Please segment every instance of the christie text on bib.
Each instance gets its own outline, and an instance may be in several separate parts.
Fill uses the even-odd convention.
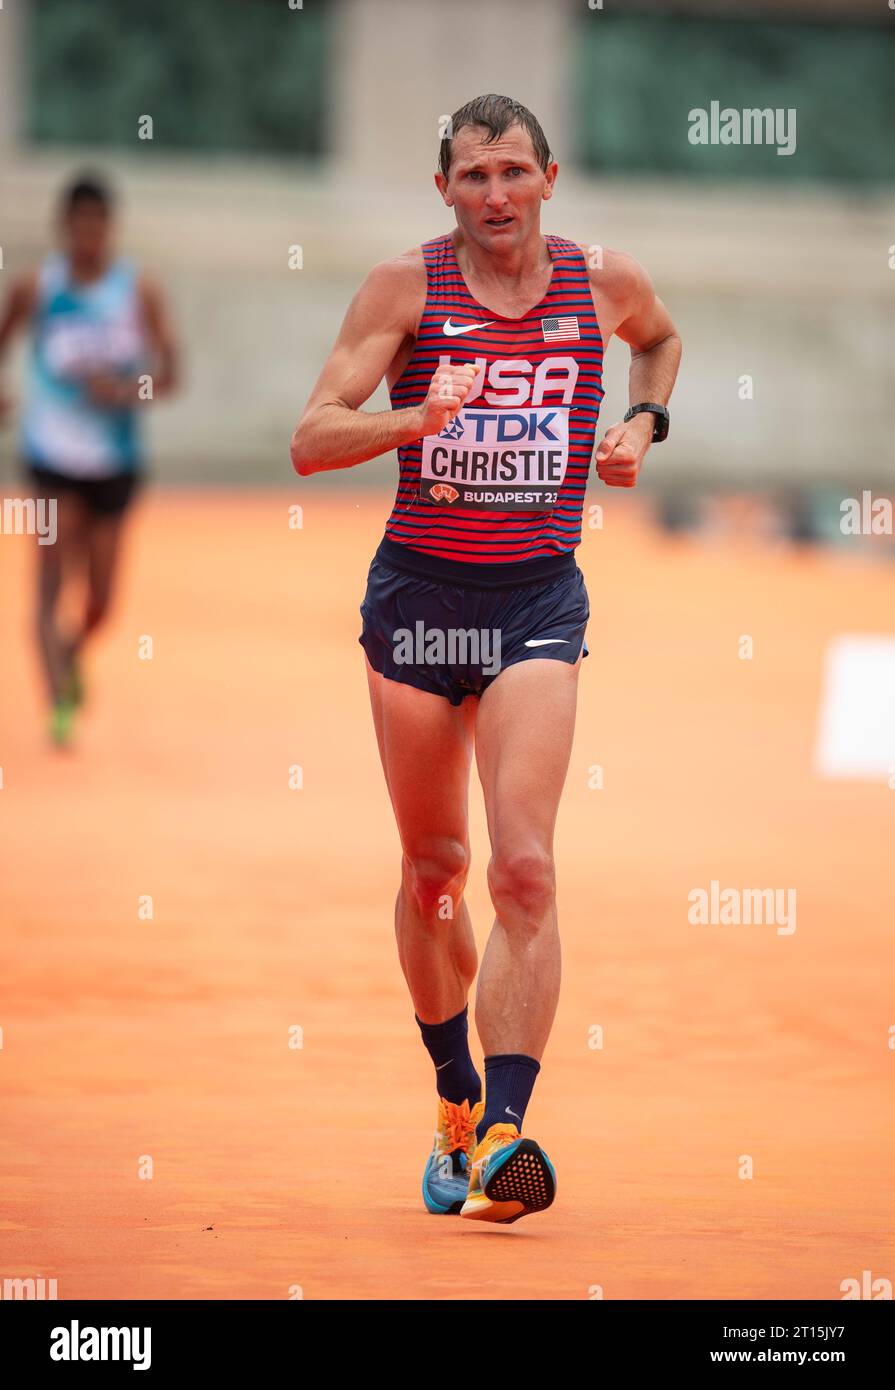
[[[569,411],[566,407],[545,406],[511,410],[461,409],[438,435],[423,437],[420,498],[448,508],[454,503],[501,511],[549,511],[555,506],[568,464]]]

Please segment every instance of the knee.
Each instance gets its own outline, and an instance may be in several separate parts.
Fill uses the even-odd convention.
[[[445,911],[448,899],[455,908],[465,887],[470,865],[469,848],[461,842],[446,835],[423,839],[405,847],[403,867],[404,885],[421,917],[425,919],[441,917],[449,921],[453,914]]]
[[[494,851],[488,870],[488,884],[495,912],[504,921],[513,920],[532,923],[537,926],[547,911],[552,907],[555,896],[555,867],[553,857],[547,850],[532,845]]]

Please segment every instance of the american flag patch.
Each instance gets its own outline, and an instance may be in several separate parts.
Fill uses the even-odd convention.
[[[580,339],[579,323],[576,316],[542,318],[541,323],[544,342],[559,340]]]

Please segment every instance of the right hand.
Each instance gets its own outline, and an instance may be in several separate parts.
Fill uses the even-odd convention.
[[[420,408],[421,416],[420,437],[438,434],[457,414],[467,396],[478,373],[478,369],[474,363],[439,367],[434,373],[425,399]]]

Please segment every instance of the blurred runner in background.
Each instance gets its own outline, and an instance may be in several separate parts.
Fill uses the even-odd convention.
[[[139,414],[144,405],[169,393],[176,383],[176,346],[162,292],[129,260],[118,256],[114,247],[114,196],[100,178],[80,177],[63,190],[59,210],[59,250],[15,280],[0,314],[0,361],[17,328],[28,328],[31,337],[26,396],[20,427],[23,462],[32,496],[56,503],[55,543],[38,545],[36,624],[41,660],[51,706],[50,735],[58,745],[70,742],[75,712],[84,699],[80,660],[85,641],[105,619],[112,598],[124,518],[143,475]],[[69,631],[60,624],[59,605],[64,585],[74,578],[86,580],[86,598],[75,626]],[[9,413],[10,401],[0,390],[0,421]]]

